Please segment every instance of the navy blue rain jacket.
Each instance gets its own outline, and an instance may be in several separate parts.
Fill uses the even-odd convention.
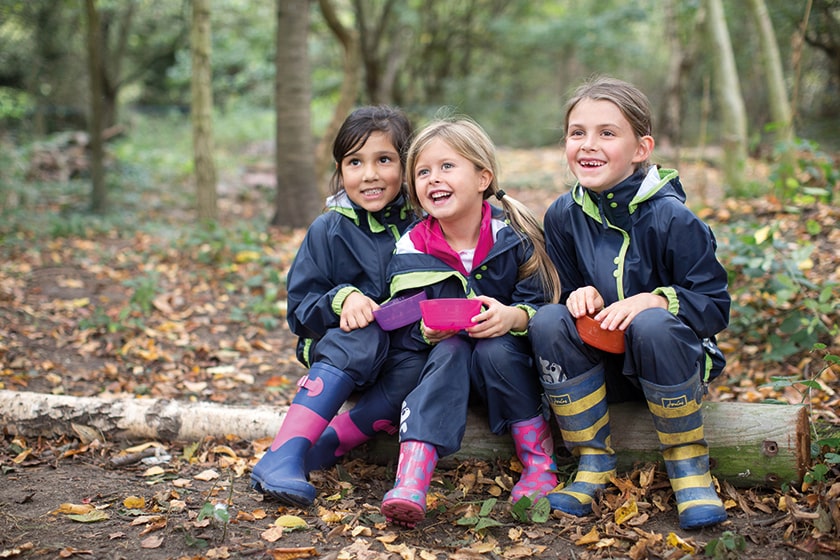
[[[327,199],[327,211],[316,218],[310,226],[287,275],[287,322],[291,331],[300,338],[299,346],[305,344],[307,339],[319,340],[329,329],[338,328],[343,301],[352,291],[357,290],[379,303],[388,298],[387,269],[397,240],[415,218],[402,194],[382,210],[372,214],[355,204],[343,192]]]
[[[607,305],[638,293],[651,292],[667,298],[670,311],[692,329],[702,339],[711,339],[728,325],[731,300],[728,290],[727,273],[716,257],[716,241],[711,229],[684,205],[686,197],[676,170],[658,169],[654,166],[646,173],[641,170],[611,189],[597,194],[578,185],[555,201],[545,214],[545,232],[548,253],[560,274],[563,304],[574,289],[590,285],[599,291]]]

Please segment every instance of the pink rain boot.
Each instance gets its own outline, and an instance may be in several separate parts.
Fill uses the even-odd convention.
[[[528,496],[535,502],[547,494],[557,486],[556,467],[552,457],[554,446],[550,425],[541,415],[532,419],[515,423],[511,427],[511,434],[515,445],[516,453],[523,466],[523,471],[518,482],[514,486],[511,492],[511,501],[515,503],[523,497]]]
[[[381,512],[389,522],[411,528],[424,518],[426,513],[426,494],[429,488],[438,457],[436,448],[430,444],[416,441],[401,442],[395,487],[386,493],[381,508]]]

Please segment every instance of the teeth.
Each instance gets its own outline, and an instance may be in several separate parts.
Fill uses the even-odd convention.
[[[438,192],[436,193],[431,194],[431,199],[436,200],[441,199],[450,196],[449,193]]]

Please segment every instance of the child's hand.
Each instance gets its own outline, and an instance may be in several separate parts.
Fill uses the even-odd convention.
[[[354,291],[347,296],[343,303],[340,318],[340,328],[347,333],[355,329],[366,327],[374,320],[373,311],[379,309],[380,306],[373,300],[361,293]]]
[[[575,319],[586,315],[593,315],[599,311],[604,307],[604,301],[597,289],[592,286],[587,286],[577,289],[571,292],[566,302],[566,306],[570,313]]]
[[[435,345],[441,341],[454,335],[457,334],[458,330],[438,330],[429,328],[422,324],[422,332],[424,337],[431,345]]]
[[[517,307],[505,305],[493,298],[485,296],[478,296],[477,299],[481,300],[486,309],[476,316],[477,322],[466,330],[472,338],[489,338],[501,336],[511,331],[525,331],[527,327],[529,317],[526,311]]]
[[[627,329],[634,318],[641,312],[648,309],[657,307],[667,309],[668,305],[667,299],[661,296],[646,292],[634,295],[612,304],[604,309],[594,316],[595,320],[600,322],[603,329],[610,330],[619,330],[623,331]]]

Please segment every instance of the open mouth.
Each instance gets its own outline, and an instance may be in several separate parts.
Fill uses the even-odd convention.
[[[449,199],[452,195],[452,193],[443,191],[436,191],[429,194],[430,199],[431,198],[432,202],[436,204],[441,203]]]
[[[362,195],[366,198],[376,198],[382,195],[385,189],[379,188],[375,188],[362,191]]]
[[[596,160],[581,160],[577,163],[582,167],[587,168],[597,168],[606,164],[602,161]]]

